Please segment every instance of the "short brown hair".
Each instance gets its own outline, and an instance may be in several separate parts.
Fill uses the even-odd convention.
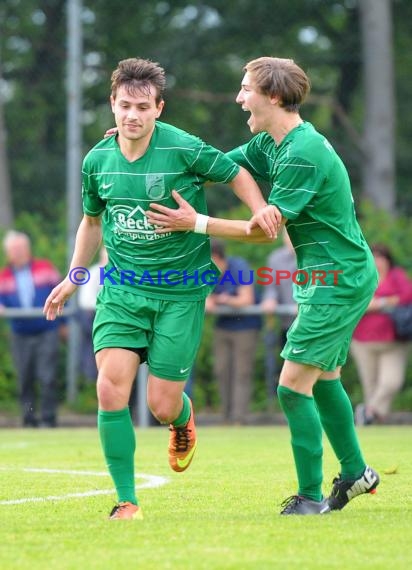
[[[226,258],[225,250],[225,246],[223,242],[223,241],[218,240],[215,239],[211,240],[211,254],[212,256],[216,256],[222,259]]]
[[[252,74],[257,87],[262,94],[272,96],[278,96],[281,102],[281,106],[287,111],[292,112],[298,112],[300,105],[304,100],[310,89],[310,80],[304,71],[291,59],[287,59],[271,57],[261,57],[247,63],[243,70]]]
[[[129,58],[119,62],[117,67],[113,72],[111,78],[111,95],[115,98],[119,87],[124,85],[130,94],[137,90],[149,93],[152,85],[156,90],[156,103],[159,104],[162,100],[166,82],[164,69],[157,63],[145,59],[137,58]]]
[[[376,244],[371,245],[371,250],[374,256],[377,256],[385,258],[391,268],[395,266],[395,260],[393,255],[389,247],[383,244],[379,243],[374,243]]]

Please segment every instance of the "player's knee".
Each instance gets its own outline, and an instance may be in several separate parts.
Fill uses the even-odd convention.
[[[158,421],[162,424],[167,424],[172,422],[174,418],[170,415],[169,411],[164,407],[158,406],[152,406],[148,405],[152,413]]]
[[[97,383],[97,396],[100,409],[109,410],[116,410],[127,406],[128,402],[128,394],[126,389],[111,381],[110,378],[99,376]]]
[[[175,411],[171,409],[170,405],[166,402],[159,400],[154,400],[152,399],[148,401],[148,406],[151,412],[161,424],[169,424],[174,420],[176,416]]]

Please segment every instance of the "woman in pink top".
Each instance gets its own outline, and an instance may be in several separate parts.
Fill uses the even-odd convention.
[[[389,313],[390,308],[399,305],[404,305],[412,302],[412,284],[405,270],[395,265],[391,251],[384,245],[376,245],[371,247],[379,274],[379,283],[374,296],[365,314],[355,330],[351,346],[351,352],[357,367],[364,395],[364,402],[356,407],[356,423],[362,425],[384,421],[390,410],[394,396],[399,392],[403,385],[408,358],[410,343],[396,340],[394,325]]]

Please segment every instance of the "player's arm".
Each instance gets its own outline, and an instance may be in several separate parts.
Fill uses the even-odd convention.
[[[259,187],[250,173],[245,168],[241,167],[238,173],[229,184],[238,198],[249,207],[253,215],[254,222],[263,229],[269,238],[276,238],[281,222],[281,214],[277,215],[277,210],[272,207],[268,207],[267,203],[263,197]]]
[[[157,233],[167,233],[173,231],[195,231],[199,233],[206,233],[213,237],[218,237],[258,243],[271,243],[275,238],[268,237],[260,226],[256,225],[249,227],[249,222],[244,220],[230,220],[222,218],[209,217],[198,214],[194,208],[175,191],[171,194],[179,206],[177,209],[169,208],[157,203],[150,203],[151,210],[145,212],[150,223],[158,226]]]
[[[88,266],[89,266],[98,250],[102,239],[101,222],[100,217],[95,217],[84,215],[77,232],[74,250],[68,273],[64,279],[54,288],[46,300],[44,305],[43,312],[46,316],[47,320],[54,320],[57,316],[62,314],[64,305],[77,289],[78,285],[82,283]]]

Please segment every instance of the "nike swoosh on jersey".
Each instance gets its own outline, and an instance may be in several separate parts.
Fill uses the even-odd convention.
[[[111,185],[112,187],[114,183],[111,183],[107,184],[103,183],[102,185],[102,189],[105,190],[111,187]]]
[[[292,354],[298,354],[303,352],[307,350],[305,349],[292,349]]]
[[[187,372],[190,368],[191,367],[188,367],[184,369],[181,368],[180,370],[180,374],[183,374]]]

